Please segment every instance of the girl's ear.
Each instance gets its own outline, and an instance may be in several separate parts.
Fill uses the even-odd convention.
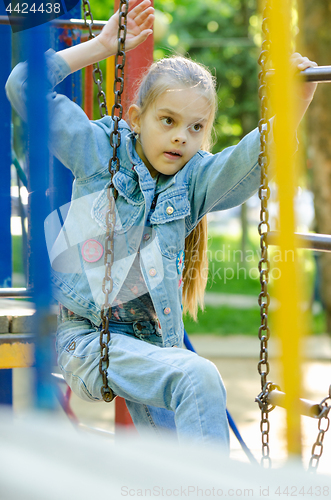
[[[133,104],[134,105],[131,105],[128,111],[129,118],[131,127],[133,131],[139,134],[140,132],[140,109],[137,105]]]

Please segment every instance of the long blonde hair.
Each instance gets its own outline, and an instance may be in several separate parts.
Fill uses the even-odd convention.
[[[205,129],[202,147],[205,151],[209,151],[212,145],[211,141],[213,124],[217,106],[217,99],[215,87],[215,80],[207,68],[202,65],[187,58],[179,56],[172,56],[153,63],[143,78],[137,91],[136,102],[142,116],[150,105],[164,92],[176,86],[191,88],[201,91],[208,102],[210,109],[210,114]],[[207,220],[205,215],[185,240],[185,265],[183,273],[183,313],[188,312],[196,321],[199,304],[203,310],[204,293],[208,277],[207,240]]]

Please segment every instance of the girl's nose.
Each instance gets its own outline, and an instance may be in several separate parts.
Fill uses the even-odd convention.
[[[177,129],[173,137],[173,141],[176,143],[185,144],[187,140],[186,133],[187,131],[183,129]]]

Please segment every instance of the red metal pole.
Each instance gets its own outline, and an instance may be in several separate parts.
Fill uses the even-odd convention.
[[[125,112],[134,101],[136,92],[140,82],[143,76],[153,62],[153,56],[154,42],[153,37],[151,34],[145,42],[127,53],[126,63],[125,86],[126,91],[124,95],[123,103]],[[138,4],[142,1],[139,0]]]
[[[93,65],[92,65],[85,67],[85,93],[84,110],[89,119],[92,120],[93,118]]]
[[[122,97],[122,103],[124,111],[123,117],[125,120],[125,114],[130,104],[134,102],[134,98],[136,90],[143,75],[152,63],[153,61],[153,49],[154,45],[152,36],[149,36],[145,42],[126,54],[124,91]],[[115,400],[115,433],[117,428],[123,428],[123,426],[132,427],[133,423],[123,398],[117,397]],[[115,12],[119,7],[119,0],[115,0]],[[135,5],[139,4],[143,0],[139,0]]]
[[[123,115],[124,120],[129,106],[134,102],[134,97],[140,81],[145,72],[148,70],[153,61],[154,40],[152,35],[147,38],[147,40],[134,49],[127,52],[124,74],[125,81],[124,90],[122,95]],[[119,7],[119,0],[115,0],[115,7],[114,5],[115,12]],[[138,5],[143,0],[138,0],[134,6]],[[151,0],[153,6],[153,0]]]

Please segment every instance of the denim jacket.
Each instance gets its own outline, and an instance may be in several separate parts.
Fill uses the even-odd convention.
[[[121,142],[119,150],[120,170],[115,174],[113,182],[118,192],[114,241],[115,259],[112,268],[113,289],[109,295],[109,304],[114,301],[139,251],[141,270],[151,297],[158,318],[165,347],[182,345],[183,333],[182,308],[182,278],[185,238],[208,212],[227,209],[241,204],[256,192],[260,183],[260,171],[258,160],[260,146],[258,129],[254,130],[236,145],[214,155],[203,151],[198,151],[183,168],[173,176],[160,175],[154,179],[135,151],[135,139],[128,126],[123,120],[120,124]],[[50,214],[45,222],[45,233],[52,271],[55,298],[67,308],[99,325],[101,321],[100,313],[104,298],[102,287],[104,272],[105,217],[108,205],[106,189],[110,181],[108,163],[112,153],[109,138],[113,125],[109,116],[91,122],[82,109],[65,96],[56,93],[53,88],[71,72],[67,64],[58,54],[51,50],[46,53],[50,91],[48,95],[50,123],[50,152],[75,174],[71,203]],[[13,106],[22,117],[26,117],[25,85],[27,76],[27,63],[20,63],[13,69],[6,86],[7,95]],[[59,210],[65,220],[62,225]]]

